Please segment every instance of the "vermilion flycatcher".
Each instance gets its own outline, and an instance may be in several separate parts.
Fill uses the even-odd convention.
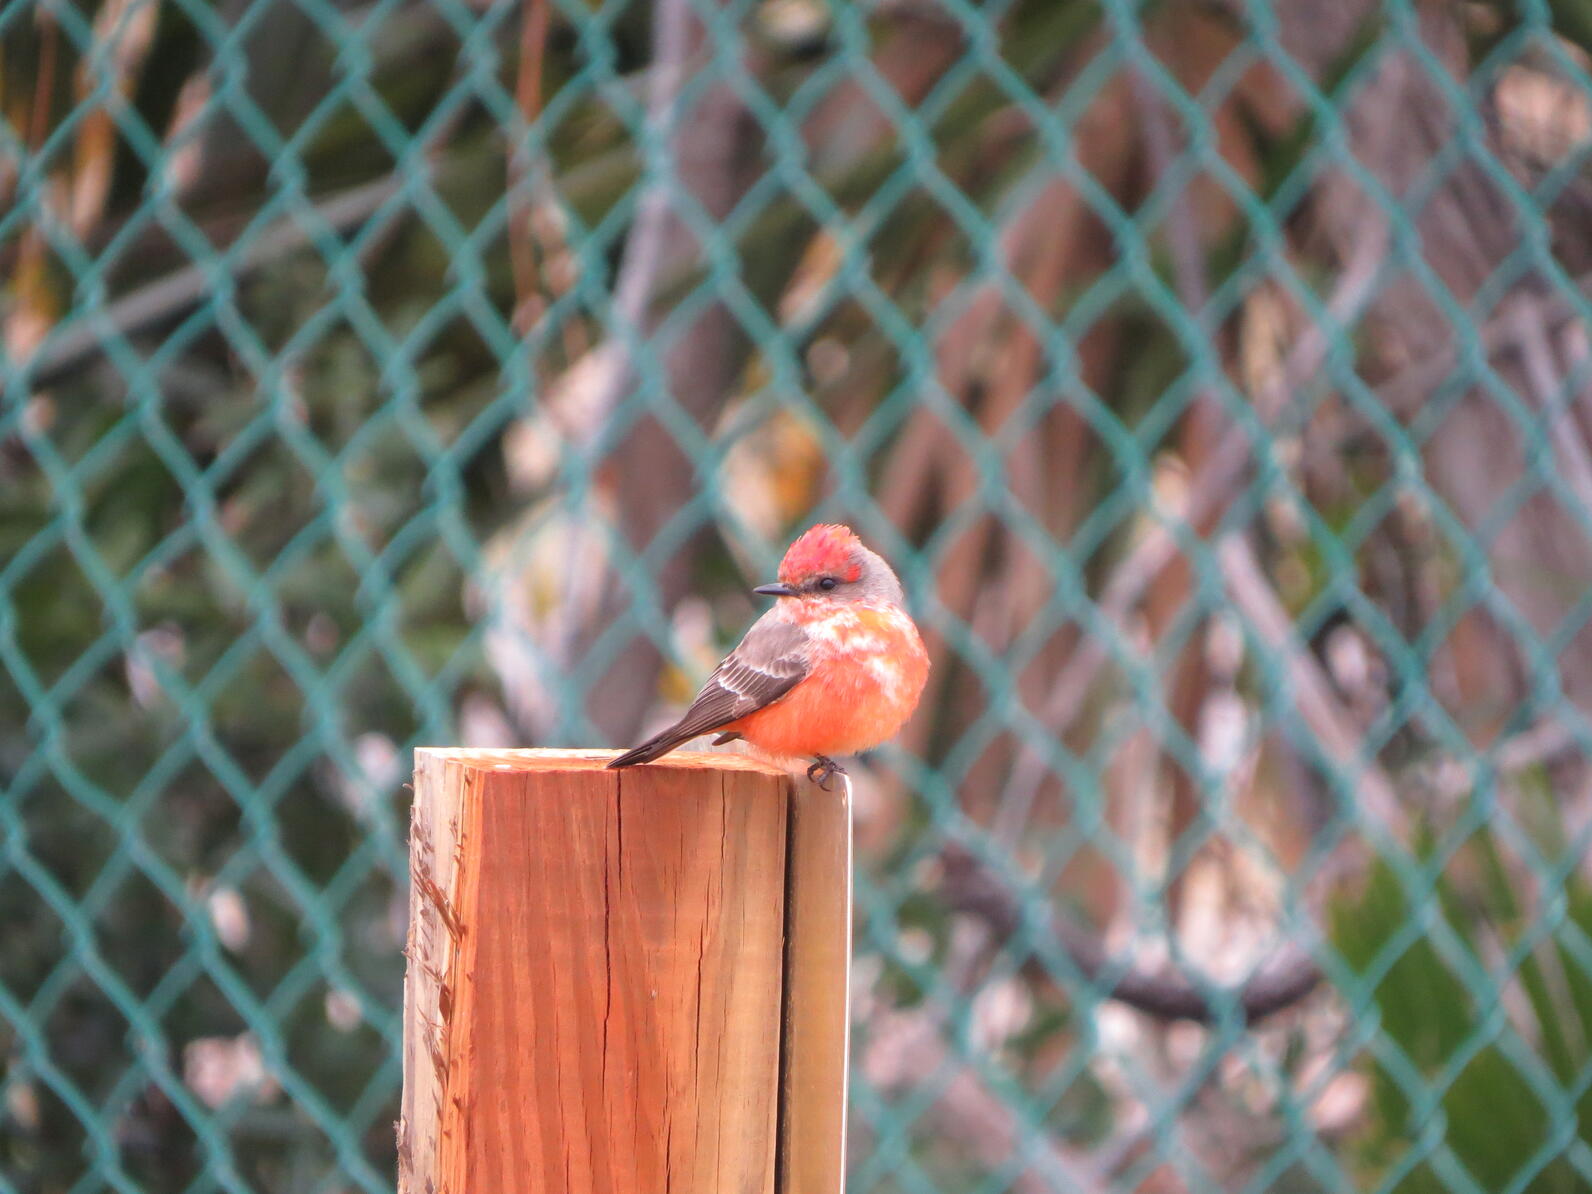
[[[718,731],[715,745],[740,737],[759,753],[787,767],[811,757],[807,776],[822,786],[841,769],[832,757],[864,751],[892,737],[917,707],[930,665],[918,631],[904,608],[901,585],[890,567],[843,525],[817,525],[805,532],[788,549],[778,570],[778,582],[757,587],[754,592],[779,598],[712,674],[679,722],[606,764],[612,769],[648,762],[701,734]]]

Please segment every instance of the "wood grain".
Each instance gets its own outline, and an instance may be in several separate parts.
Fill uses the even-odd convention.
[[[852,907],[851,791],[849,779],[827,792],[809,783],[801,783],[792,804],[787,877],[787,934],[781,1106],[781,1139],[778,1189],[796,1194],[840,1194],[844,1186]]]
[[[810,837],[836,814],[826,805],[811,819],[795,811],[796,781],[737,755],[676,753],[663,762],[617,772],[601,768],[611,752],[417,751],[400,1187],[411,1194],[554,1191],[570,1194],[834,1194],[838,1181],[809,1186],[795,1157],[828,1149],[838,1176],[845,1038],[844,937],[799,887],[791,902],[793,950],[786,950],[788,864],[813,867],[813,885],[849,890],[844,851],[787,843],[787,830]],[[793,1075],[804,1092],[835,1081],[825,1117],[795,1110],[799,1130],[784,1120]],[[830,975],[787,984],[784,970],[810,956]],[[786,996],[809,988],[828,1011],[810,1018]],[[834,1137],[826,1147],[802,1134],[815,1130]],[[809,927],[823,924],[823,948]]]

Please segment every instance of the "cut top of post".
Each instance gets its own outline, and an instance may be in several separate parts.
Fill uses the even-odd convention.
[[[478,769],[489,769],[517,772],[598,770],[613,775],[645,775],[647,769],[677,769],[711,771],[750,771],[774,777],[792,778],[790,773],[749,755],[725,751],[675,751],[651,763],[609,772],[606,764],[621,752],[596,748],[523,748],[416,747],[414,751],[417,775],[425,763],[452,764]]]

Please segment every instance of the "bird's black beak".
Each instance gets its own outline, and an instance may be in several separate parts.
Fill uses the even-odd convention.
[[[797,595],[796,591],[784,583],[777,582],[758,586],[752,590],[755,594],[778,597],[792,597]]]

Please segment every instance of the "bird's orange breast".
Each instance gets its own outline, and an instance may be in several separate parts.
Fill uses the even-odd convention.
[[[811,666],[809,673],[782,698],[729,726],[760,751],[785,758],[848,755],[872,748],[895,734],[916,708],[927,677],[930,662],[914,624],[900,610],[863,607],[820,610],[800,619],[809,638]]]

